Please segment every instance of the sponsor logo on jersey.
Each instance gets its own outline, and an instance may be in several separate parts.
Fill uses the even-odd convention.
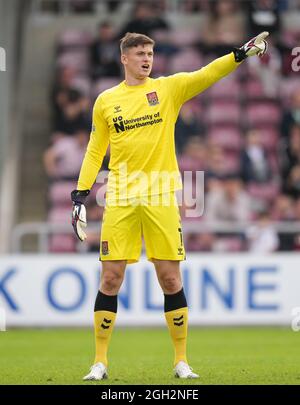
[[[128,119],[126,119],[122,116],[117,116],[113,117],[113,124],[117,133],[129,130],[131,130],[144,127],[149,125],[151,126],[163,122],[163,120],[160,116],[160,112],[158,112],[154,114],[147,114],[143,116],[135,117]]]

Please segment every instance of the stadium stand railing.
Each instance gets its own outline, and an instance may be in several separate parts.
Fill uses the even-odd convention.
[[[70,224],[63,223],[36,222],[32,223],[23,223],[16,226],[13,231],[12,240],[12,253],[19,253],[23,252],[23,238],[29,235],[37,235],[38,244],[38,249],[34,253],[49,253],[51,245],[49,242],[49,238],[53,235],[66,235],[74,237],[74,232]],[[239,234],[244,235],[250,228],[253,224],[252,222],[235,223],[229,222],[223,222],[211,223],[207,222],[200,225],[196,222],[183,222],[182,224],[184,236],[190,234],[188,233],[199,234],[209,232],[220,233],[226,235]],[[300,221],[294,222],[272,222],[272,227],[277,233],[288,234],[296,234],[300,233]],[[99,233],[101,222],[96,224],[89,224],[87,228],[87,233],[92,232]],[[76,249],[78,251],[87,251],[89,245],[75,241]],[[65,253],[64,249],[61,253]]]

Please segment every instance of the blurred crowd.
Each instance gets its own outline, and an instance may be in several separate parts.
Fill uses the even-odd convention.
[[[299,44],[300,29],[282,27],[281,12],[293,8],[300,14],[300,2],[263,0],[238,2],[233,0],[212,1],[202,0],[182,1],[182,13],[199,13],[200,27],[175,27],[164,17],[167,1],[143,1],[133,2],[132,18],[118,29],[109,21],[102,21],[96,28],[94,37],[90,32],[73,29],[64,31],[57,40],[56,66],[57,70],[51,96],[53,116],[53,129],[44,158],[45,169],[49,179],[49,221],[68,221],[70,214],[69,192],[76,187],[76,181],[89,138],[92,106],[98,94],[123,80],[123,73],[119,58],[119,40],[127,32],[139,32],[151,36],[156,42],[152,77],[199,69],[217,57],[223,55],[265,29],[270,32],[268,53],[263,58],[251,58],[241,65],[234,73],[184,105],[179,114],[175,138],[180,171],[205,171],[205,213],[199,218],[188,218],[185,205],[181,206],[183,222],[199,223],[199,232],[185,232],[185,242],[187,251],[243,251],[264,252],[300,250],[300,234],[275,231],[274,222],[300,222],[300,90],[299,75],[293,64],[294,59],[291,50]],[[76,251],[76,242],[72,235],[55,235],[51,240],[51,251]],[[87,207],[89,223],[100,221],[104,210],[96,204],[96,184]],[[77,12],[93,12],[94,1],[74,0],[72,4]],[[90,233],[87,246],[90,251],[99,251],[99,234]],[[121,1],[105,1],[106,6],[111,13],[118,12]],[[232,231],[211,229],[211,224],[231,223]],[[108,170],[109,150],[101,169]],[[251,226],[244,228],[234,226],[251,221]],[[193,188],[195,180],[183,186]]]

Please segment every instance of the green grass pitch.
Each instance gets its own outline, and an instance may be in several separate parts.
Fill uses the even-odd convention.
[[[91,329],[46,329],[24,330],[18,329],[0,333],[0,384],[102,384],[106,385],[123,384],[159,384],[201,384],[300,384],[300,332],[294,332],[288,328],[255,328],[251,327],[239,328],[221,328],[190,328],[188,342],[188,355],[191,366],[202,377],[198,380],[178,380],[173,377],[173,351],[168,333],[166,328],[116,328],[112,337],[109,356],[110,361],[109,380],[98,382],[83,382],[82,378],[88,371],[93,359],[94,349],[93,333]]]

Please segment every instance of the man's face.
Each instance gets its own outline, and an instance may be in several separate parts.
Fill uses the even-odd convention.
[[[153,46],[149,44],[150,45],[138,45],[140,46],[130,48],[124,52],[121,56],[121,61],[124,66],[127,73],[137,79],[142,79],[148,77],[151,73],[153,61]]]

